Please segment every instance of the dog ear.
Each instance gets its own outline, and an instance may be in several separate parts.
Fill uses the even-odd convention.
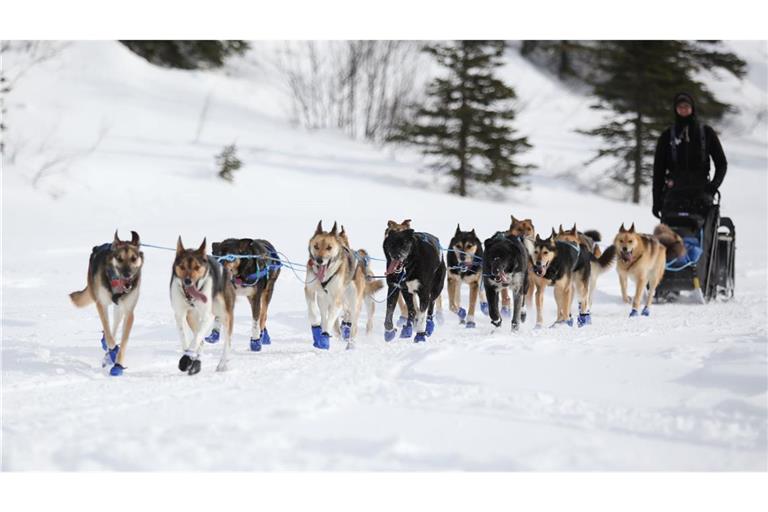
[[[116,229],[111,247],[111,250],[115,250],[120,242],[118,235],[118,230]]]
[[[461,232],[460,225],[461,224],[457,224],[457,226],[455,234],[457,235]]]
[[[184,249],[181,236],[179,235],[177,242],[176,254],[178,255],[182,253],[186,249]]]
[[[542,240],[537,232],[536,237],[536,242],[541,242]]]
[[[216,242],[212,243],[212,254],[218,256],[222,255],[220,252],[221,243],[219,242]]]
[[[398,224],[396,222],[392,220],[388,220],[387,225],[387,229],[390,230],[395,226]]]
[[[206,246],[207,240],[205,237],[200,246],[197,250],[196,252],[204,256],[206,251]]]
[[[131,231],[132,238],[131,240],[131,244],[137,247],[140,245],[140,238],[137,232],[133,231]]]
[[[318,223],[315,233],[315,235],[321,234],[323,231],[322,225],[322,221],[321,219]]]
[[[626,230],[623,222],[622,225],[620,227],[619,232],[622,233],[626,232]]]
[[[572,235],[577,233],[577,229],[576,224],[575,222],[571,230]]]
[[[411,226],[410,225],[412,221],[411,219],[404,219],[402,223],[401,223],[406,229],[410,229]]]
[[[630,233],[634,233],[635,231],[635,227],[634,222],[633,222],[629,230]]]
[[[330,233],[333,235],[336,235],[337,233],[337,222],[335,221],[333,225],[332,229]]]
[[[477,235],[476,236],[475,228],[473,228],[470,233],[474,236],[476,237]]]
[[[514,215],[509,216],[511,217],[511,223],[514,224],[518,222],[518,221],[514,216]]]
[[[339,236],[343,236],[342,237],[346,234],[345,231],[344,225],[341,225],[341,230],[339,234]]]
[[[557,235],[553,227],[551,233],[550,238],[554,239]],[[560,228],[562,233],[562,225]]]
[[[560,224],[558,229],[558,233],[556,234],[563,234],[564,232],[562,225],[563,224]],[[553,234],[554,232],[554,227],[553,229]]]

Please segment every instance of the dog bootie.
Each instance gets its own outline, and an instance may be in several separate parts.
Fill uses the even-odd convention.
[[[496,320],[491,320],[491,324],[495,327],[500,327],[502,323],[502,320],[500,319]]]
[[[570,316],[568,320],[564,321],[566,322],[564,323],[570,327],[573,327],[574,321],[572,316]]]
[[[487,316],[489,316],[489,306],[488,302],[481,302],[480,304],[480,308],[482,313]]]
[[[261,338],[250,338],[250,350],[256,352],[257,352],[261,351],[262,347],[262,343],[263,343]]]
[[[179,370],[183,372],[189,371],[188,370],[191,365],[193,360],[192,359],[189,355],[185,354],[180,358],[178,365]]]
[[[515,332],[519,330],[519,325],[517,322],[513,321],[512,321],[511,325],[511,329],[514,333]]]
[[[638,315],[638,311],[637,310],[633,308],[630,313],[629,316],[630,318],[639,316]]]
[[[400,338],[409,338],[413,336],[413,325],[411,321],[409,321],[401,328]]]
[[[650,311],[648,307],[646,306],[645,306],[642,311],[641,314],[643,316],[650,316]]]
[[[390,342],[391,341],[395,338],[397,333],[397,329],[393,329],[389,330],[385,330],[384,334],[384,338],[386,342]]]
[[[527,315],[527,310],[524,306],[521,308],[520,315],[520,322],[523,323],[526,321]]]
[[[351,322],[342,322],[341,329],[341,331],[342,339],[347,340],[349,340],[351,336]]]
[[[311,328],[313,339],[313,345],[316,346],[322,335],[322,330],[320,325],[313,325]]]
[[[212,344],[214,344],[218,342],[220,338],[220,331],[217,329],[213,329],[209,335],[204,338],[205,342]]]
[[[271,343],[271,338],[266,327],[261,331],[260,336],[262,346],[263,345],[270,345]]]
[[[433,333],[435,329],[435,323],[432,316],[428,316],[426,322],[426,335],[430,337]]]
[[[408,320],[408,317],[401,315],[398,319],[396,325],[399,326],[406,324]]]
[[[330,335],[326,332],[322,332],[319,338],[313,345],[316,348],[323,350],[329,350],[330,340]]]
[[[462,307],[460,307],[457,312],[457,314],[460,320],[460,323],[464,323],[467,314],[466,310]]]
[[[508,306],[502,306],[501,311],[501,316],[504,318],[510,318],[511,316],[511,308]]]
[[[467,321],[465,327],[469,329],[470,328],[476,328],[476,322],[474,321]]]
[[[115,364],[111,369],[110,371],[110,375],[113,376],[120,376],[123,374],[124,368],[123,366],[119,364]]]
[[[198,359],[196,359],[192,361],[190,367],[189,365],[188,373],[190,376],[199,373],[201,369],[201,361]]]
[[[108,356],[112,363],[115,363],[119,350],[119,345],[114,345],[116,346],[107,351]]]
[[[104,332],[102,332],[102,336],[100,341],[101,343],[102,348],[105,352],[108,350],[108,346],[106,341]]]
[[[588,313],[584,314],[579,314],[577,318],[577,321],[578,327],[582,327],[587,325],[591,325],[591,315]]]
[[[420,333],[417,333],[414,339],[414,343],[425,342],[426,340],[426,333],[424,332]]]

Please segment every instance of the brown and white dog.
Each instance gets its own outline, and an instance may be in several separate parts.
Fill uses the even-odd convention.
[[[372,297],[376,290],[382,287],[382,283],[367,280],[369,274],[367,261],[361,253],[351,250],[346,232],[340,233],[335,222],[330,232],[323,231],[321,220],[309,242],[309,257],[305,285],[305,296],[313,337],[313,347],[328,350],[330,346],[330,329],[341,316],[340,335],[347,343],[346,349],[353,348],[358,329],[358,323],[363,302],[367,300],[373,303]],[[369,306],[369,329],[372,325],[371,320],[374,306]]]
[[[277,252],[273,245],[267,240],[244,238],[231,238],[212,243],[212,255],[217,256],[229,273],[236,293],[247,298],[251,306],[252,320],[250,346],[251,351],[260,351],[263,345],[271,345],[271,338],[266,326],[268,310],[281,267]],[[217,343],[220,333],[220,325],[216,324],[210,336],[205,337],[206,342]]]
[[[139,234],[131,230],[131,241],[121,241],[116,230],[113,242],[93,247],[89,260],[86,288],[80,291],[72,292],[69,297],[77,307],[84,307],[95,301],[103,331],[102,346],[107,353],[104,359],[104,365],[113,364],[109,374],[113,376],[122,376],[128,342],[134,319],[134,310],[138,301],[144,255],[140,248]],[[114,314],[113,325],[110,330],[108,309],[109,305],[114,305]],[[120,345],[116,343],[117,330],[122,320],[123,327]]]
[[[623,301],[627,303],[631,301],[632,307],[630,317],[637,316],[643,292],[648,286],[648,291],[644,307],[641,314],[645,316],[650,316],[650,307],[656,288],[664,275],[667,251],[665,244],[653,235],[636,233],[634,223],[627,229],[622,224],[614,240],[614,244],[618,257],[617,268]],[[630,299],[627,293],[627,278],[632,278],[636,285],[634,298]],[[666,243],[671,245],[674,241],[663,239]]]
[[[533,269],[534,244],[536,237],[536,232],[531,219],[524,219],[520,220],[511,215],[511,221],[510,226],[507,232],[507,236],[515,236],[521,239],[529,254],[528,287],[525,301],[527,306],[530,307],[535,291],[536,307],[536,323],[535,327],[539,328],[543,326],[543,310],[544,292],[549,283],[546,279],[536,274]],[[502,292],[502,307],[510,308],[510,299],[507,291],[505,288]]]
[[[201,368],[200,355],[204,338],[216,322],[223,326],[224,334],[224,348],[216,371],[226,371],[232,335],[235,298],[235,291],[228,271],[215,257],[206,255],[206,239],[198,249],[185,249],[179,236],[170,284],[170,296],[179,335],[184,353],[179,362],[179,370],[193,375],[199,372]],[[191,340],[187,335],[187,330],[191,331]]]

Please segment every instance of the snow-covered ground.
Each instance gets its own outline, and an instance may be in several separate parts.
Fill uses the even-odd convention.
[[[496,333],[482,316],[475,331],[464,329],[450,313],[427,343],[383,342],[383,306],[378,306],[374,332],[350,352],[334,339],[329,353],[313,350],[300,279],[285,269],[279,279],[267,323],[274,342],[259,353],[249,353],[250,312],[243,298],[237,304],[233,356],[228,373],[214,372],[221,346],[205,346],[202,373],[192,378],[175,369],[181,351],[167,294],[173,252],[145,247],[144,280],[123,378],[110,378],[101,371],[100,326],[94,308],[76,310],[66,295],[84,286],[90,247],[136,229],[146,244],[173,247],[179,234],[190,245],[236,236],[267,238],[294,261],[304,261],[308,241],[318,220],[343,222],[353,243],[379,257],[386,220],[412,218],[417,229],[434,233],[446,244],[458,222],[485,237],[508,225],[509,215],[532,218],[542,234],[561,224],[597,229],[609,240],[623,221],[650,232],[655,221],[647,204],[638,206],[594,196],[555,176],[590,159],[596,143],[571,131],[596,122],[589,98],[575,94],[512,54],[505,73],[522,100],[518,126],[536,147],[526,158],[541,167],[528,189],[508,192],[504,201],[461,198],[436,190],[432,176],[414,172],[421,164],[416,154],[352,141],[333,131],[306,132],[289,125],[273,76],[173,71],[151,66],[114,42],[73,43],[56,59],[30,70],[12,93],[7,120],[18,154],[2,171],[2,469],[7,470],[276,470],[765,470],[768,420],[766,187],[768,180],[765,43],[737,43],[734,48],[751,61],[751,75],[742,83],[727,80],[710,85],[743,108],[720,132],[731,167],[723,186],[723,213],[733,218],[737,231],[737,297],[729,303],[658,305],[650,318],[628,319],[613,270],[599,280],[591,327],[534,330],[529,322],[514,336],[506,326]],[[232,186],[215,177],[213,155],[235,140],[244,164]],[[547,292],[545,322],[554,320],[554,300]],[[197,123],[207,96],[211,100],[202,130]]]

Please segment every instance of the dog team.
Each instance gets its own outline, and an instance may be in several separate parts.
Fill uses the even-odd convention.
[[[601,239],[599,232],[558,229],[542,240],[531,220],[512,217],[510,227],[481,242],[475,232],[457,228],[446,250],[433,234],[413,230],[410,218],[400,223],[389,220],[384,234],[385,276],[375,276],[369,265],[370,257],[364,249],[353,249],[343,226],[325,231],[320,221],[308,243],[309,258],[306,267],[305,294],[314,347],[329,350],[331,333],[345,341],[347,350],[354,347],[363,305],[366,311],[366,333],[372,332],[376,292],[387,286],[384,340],[393,341],[398,331],[392,316],[398,304],[400,337],[423,343],[433,332],[442,309],[441,293],[447,279],[449,308],[468,329],[476,326],[475,314],[478,303],[495,328],[501,326],[503,316],[511,318],[511,330],[516,331],[527,316],[526,306],[536,303],[536,329],[543,326],[544,289],[552,285],[557,313],[553,326],[574,324],[571,306],[575,295],[578,302],[577,326],[590,325],[590,311],[598,277],[616,261],[623,301],[631,304],[630,317],[649,315],[652,298],[665,270],[666,262],[685,254],[682,238],[668,227],[660,223],[652,234],[637,233],[633,224],[628,229],[622,224],[611,245],[602,252],[597,244]],[[266,240],[230,238],[213,244],[209,256],[205,238],[197,249],[186,248],[179,236],[170,278],[170,297],[183,352],[177,368],[191,376],[201,371],[200,355],[204,343],[217,343],[223,333],[223,350],[216,370],[226,370],[231,347],[236,296],[245,296],[251,305],[252,319],[250,350],[257,351],[272,342],[266,326],[269,305],[283,264],[274,246]],[[144,257],[138,233],[131,231],[131,241],[120,240],[116,231],[112,242],[94,247],[90,255],[86,288],[69,294],[73,303],[80,308],[95,303],[103,331],[104,364],[113,376],[121,376],[139,294]],[[469,286],[468,309],[460,307],[461,284]],[[635,294],[630,300],[627,284],[628,277],[635,283]],[[114,305],[111,328],[107,310]],[[647,288],[644,306],[640,311],[642,295]],[[117,337],[122,322],[119,344]]]

